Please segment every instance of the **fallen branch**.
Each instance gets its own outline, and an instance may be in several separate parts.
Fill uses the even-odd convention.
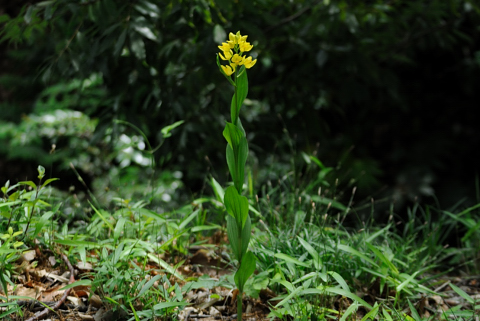
[[[64,292],[64,293],[61,298],[54,306],[50,308],[46,308],[42,311],[36,314],[27,320],[25,321],[35,321],[47,317],[50,312],[50,311],[54,311],[59,309],[65,302],[67,297],[71,291],[71,287]],[[67,257],[66,255],[62,254],[61,256],[67,265],[70,271],[70,275],[69,284],[71,284],[75,282],[74,273],[74,269]]]
[[[14,302],[19,306],[28,308],[28,310],[33,311],[38,311],[41,309],[45,308],[45,306],[52,308],[56,303],[57,305],[57,301],[43,301],[41,302],[37,300],[21,300]],[[85,312],[88,310],[88,306],[80,306],[73,304],[64,304],[64,308],[65,307],[69,309],[75,309],[79,311],[80,312]]]

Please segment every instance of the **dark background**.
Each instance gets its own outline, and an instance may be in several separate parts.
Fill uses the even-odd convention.
[[[22,180],[35,176],[37,164],[48,165],[49,176],[62,178],[57,185],[67,190],[72,183],[81,188],[68,164],[73,161],[88,186],[120,164],[114,146],[121,134],[132,128],[119,126],[115,119],[128,121],[143,131],[153,147],[164,143],[154,155],[159,172],[181,171],[186,195],[211,194],[206,188],[206,179],[212,174],[223,186],[228,180],[221,133],[228,115],[232,90],[215,65],[217,46],[232,31],[248,35],[259,61],[249,72],[249,98],[241,113],[251,149],[249,162],[256,188],[269,181],[273,183],[293,166],[299,173],[308,173],[302,154],[314,155],[326,165],[335,168],[326,178],[333,184],[338,178],[340,190],[349,191],[356,185],[355,205],[369,204],[371,198],[388,200],[376,209],[381,215],[392,201],[399,211],[416,200],[442,208],[465,207],[478,202],[479,136],[477,113],[480,89],[480,7],[473,1],[282,1],[278,0],[250,1],[89,1],[58,0],[52,2],[0,1],[0,182]],[[95,122],[94,130],[73,121],[66,129],[57,123],[50,128],[35,117],[50,113],[57,109],[79,111]],[[166,140],[160,129],[179,120],[185,120]],[[88,87],[77,83],[86,79],[94,79]],[[59,152],[51,153],[53,143]]]

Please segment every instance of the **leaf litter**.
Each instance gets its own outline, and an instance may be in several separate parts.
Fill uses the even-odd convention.
[[[45,259],[37,255],[39,249],[25,252],[18,261],[15,270],[18,274],[14,277],[15,285],[8,286],[8,295],[19,298],[16,303],[23,308],[24,317],[16,316],[11,320],[81,320],[104,321],[128,320],[129,316],[122,309],[112,310],[98,293],[91,293],[91,286],[79,285],[69,289],[64,289],[66,285],[82,278],[92,271],[95,266],[88,262],[79,261],[71,268],[75,271],[72,277],[67,257],[62,255],[65,264],[59,264],[52,254]],[[216,237],[217,244],[206,244],[202,246],[191,246],[186,262],[176,270],[184,279],[197,280],[189,283],[178,278],[176,282],[185,290],[184,299],[188,304],[178,314],[178,320],[200,320],[204,321],[217,320],[236,320],[236,296],[238,292],[224,280],[233,274],[232,269],[221,256],[225,248],[223,241]],[[431,279],[431,288],[435,295],[423,295],[412,303],[417,313],[423,319],[435,317],[457,306],[474,308],[474,303],[480,301],[480,276],[469,277],[447,276]],[[275,301],[276,293],[267,287],[259,292],[258,298],[244,297],[244,320],[271,320],[267,316],[272,308],[279,300]],[[360,293],[363,299],[372,304],[390,300],[380,296],[374,285]],[[339,295],[334,299],[334,305],[347,309],[353,301]],[[152,278],[161,267],[154,262],[148,263]],[[357,321],[365,315],[359,310],[357,314]],[[412,310],[407,309],[402,312],[408,315],[414,314]]]

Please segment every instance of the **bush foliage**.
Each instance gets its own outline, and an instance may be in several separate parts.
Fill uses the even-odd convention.
[[[374,196],[393,195],[398,202],[416,197],[437,195],[449,205],[464,196],[473,197],[466,189],[473,190],[477,158],[480,133],[474,115],[479,93],[475,85],[480,72],[480,8],[476,2],[467,0],[435,1],[315,1],[311,0],[283,1],[276,0],[216,1],[195,0],[169,1],[58,0],[38,2],[17,1],[0,8],[2,63],[5,67],[0,76],[2,125],[25,127],[21,114],[41,114],[64,108],[78,111],[99,122],[89,142],[93,146],[110,134],[114,143],[122,133],[115,120],[128,121],[143,131],[153,147],[164,141],[161,128],[180,120],[186,121],[155,155],[158,166],[184,172],[184,182],[195,192],[201,189],[207,167],[224,181],[227,175],[220,133],[228,113],[230,94],[221,74],[214,72],[216,47],[231,30],[255,36],[253,56],[258,54],[259,61],[251,77],[249,98],[243,111],[244,126],[249,129],[253,160],[250,164],[256,183],[276,177],[257,168],[289,165],[289,154],[293,150],[315,155],[329,166],[336,166],[337,172],[331,179],[340,178],[345,186],[355,185],[363,196],[377,192],[384,184],[390,188]],[[10,149],[2,149],[3,158],[15,158]],[[48,150],[53,142],[42,142],[41,148]],[[299,152],[296,167],[303,163]]]

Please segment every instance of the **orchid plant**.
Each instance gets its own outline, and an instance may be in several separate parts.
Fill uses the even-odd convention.
[[[249,215],[249,206],[248,199],[241,195],[243,190],[245,166],[248,155],[248,145],[244,129],[239,118],[239,112],[248,92],[248,86],[247,69],[253,67],[257,61],[250,56],[246,57],[245,53],[250,51],[254,47],[246,40],[248,36],[242,36],[239,30],[236,34],[230,33],[228,40],[217,47],[222,51],[217,56],[217,64],[220,71],[234,87],[234,93],[231,103],[231,122],[227,122],[223,134],[227,142],[226,153],[227,164],[234,184],[225,190],[224,201],[227,212],[227,235],[234,254],[238,262],[238,268],[235,274],[234,279],[238,290],[237,301],[237,320],[242,320],[242,301],[245,283],[255,270],[256,264],[256,258],[252,252],[247,250],[251,233],[251,221]],[[222,64],[221,60],[226,61],[227,65]]]

